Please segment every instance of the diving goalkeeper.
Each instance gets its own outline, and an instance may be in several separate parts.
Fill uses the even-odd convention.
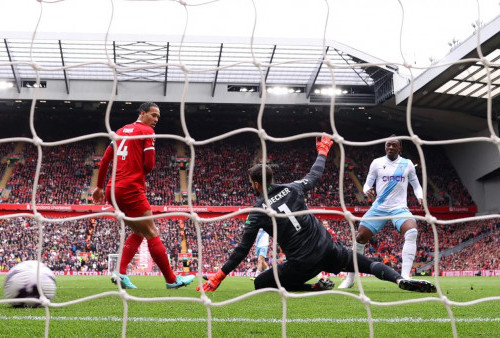
[[[313,188],[320,179],[324,170],[327,156],[333,142],[328,136],[323,136],[316,144],[318,155],[310,171],[303,179],[285,184],[273,184],[273,170],[266,165],[265,169],[267,192],[270,205],[275,212],[283,213],[289,217],[276,217],[277,229],[277,242],[287,257],[286,261],[277,265],[280,284],[288,291],[321,291],[333,288],[333,284],[326,285],[319,283],[311,284],[305,283],[323,271],[334,273],[354,271],[353,254],[352,250],[332,240],[331,236],[318,219],[312,214],[299,215],[295,216],[291,213],[308,210],[305,201],[306,192]],[[202,285],[203,291],[215,291],[223,280],[248,254],[254,243],[259,229],[263,228],[267,233],[273,234],[272,219],[265,213],[253,211],[248,215],[241,241],[234,250],[222,268]],[[433,284],[425,280],[405,279],[397,272],[391,268],[379,262],[374,261],[357,253],[359,272],[375,275],[377,278],[395,283],[403,290],[422,292],[437,292]],[[255,192],[259,196],[254,207],[266,209],[267,205],[263,194],[264,188],[261,164],[257,164],[248,170],[250,184]],[[254,281],[255,289],[270,288],[278,288],[271,268],[260,274]],[[200,285],[196,290],[201,291]]]

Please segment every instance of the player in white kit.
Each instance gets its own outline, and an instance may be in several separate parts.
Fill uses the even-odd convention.
[[[364,214],[363,218],[374,217],[389,217],[396,229],[404,236],[405,240],[402,251],[402,261],[401,274],[405,279],[409,279],[417,247],[416,242],[418,233],[416,221],[407,206],[407,198],[408,182],[412,185],[414,193],[421,206],[423,202],[423,191],[416,174],[415,167],[411,160],[404,158],[400,156],[402,146],[400,141],[394,138],[387,141],[385,147],[386,156],[372,160],[366,182],[363,187],[363,191],[370,199],[375,200],[370,209]],[[386,223],[387,219],[380,220],[361,220],[356,237],[355,250],[362,255],[366,244]],[[349,273],[343,282],[339,285],[339,289],[351,288],[354,284],[354,273]],[[391,218],[394,216],[403,217],[399,218]]]
[[[266,261],[269,245],[269,234],[261,228],[258,232],[255,247],[256,245],[257,267],[254,279],[262,272],[268,268],[268,265]]]

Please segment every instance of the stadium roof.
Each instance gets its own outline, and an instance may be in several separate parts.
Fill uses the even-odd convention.
[[[65,102],[106,102],[113,96],[112,83],[114,73],[108,65],[108,57],[117,67],[118,88],[113,99],[119,103],[148,100],[167,103],[178,103],[182,99],[185,76],[182,67],[189,69],[188,76],[190,85],[185,102],[212,105],[261,104],[261,75],[252,58],[269,67],[260,67],[268,87],[284,87],[289,95],[268,95],[266,103],[292,109],[297,106],[328,106],[331,98],[320,90],[332,86],[332,78],[329,69],[323,62],[323,55],[334,66],[335,83],[341,94],[334,99],[340,119],[353,121],[353,128],[362,123],[367,129],[400,132],[406,129],[406,107],[411,88],[409,84],[395,90],[395,82],[401,79],[396,68],[377,58],[332,40],[327,40],[323,49],[323,41],[310,39],[270,38],[259,38],[254,41],[252,51],[249,38],[187,36],[181,45],[180,36],[138,35],[110,35],[106,44],[101,35],[46,32],[38,33],[31,49],[31,32],[2,32],[0,44],[0,80],[6,80],[14,86],[0,91],[0,104],[12,105],[15,100],[28,100],[33,99],[35,72],[28,63],[32,58],[41,69],[40,73],[44,86],[38,93],[37,100],[48,100],[63,107]],[[477,35],[473,35],[462,43],[455,46],[446,57],[415,78],[413,85],[412,124],[417,134],[436,135],[443,138],[469,135],[486,129],[486,104],[487,90],[486,71],[482,64],[470,58],[477,58]],[[499,66],[500,16],[481,27],[480,42],[483,55],[491,62],[490,70],[493,119],[499,115],[500,73]],[[121,111],[129,107],[121,104]],[[376,65],[364,67],[367,62]],[[62,69],[63,65],[71,68]]]
[[[414,80],[413,91],[412,107],[420,116],[425,117],[428,121],[445,127],[451,120],[457,131],[464,131],[475,132],[487,127],[485,120],[487,116],[487,98],[491,96],[492,106],[492,117],[495,121],[499,118],[500,110],[500,15],[492,21],[482,27],[478,36],[477,32],[461,43],[452,47],[451,52],[431,68],[421,74]],[[395,94],[395,104],[401,107],[407,105],[410,93],[412,89],[409,84]],[[479,40],[480,48],[483,57],[490,63],[487,69],[482,62],[477,61],[480,57],[477,48]],[[488,70],[491,86],[488,92]]]
[[[50,92],[54,96],[63,99],[79,99],[72,87],[72,81],[113,81],[114,73],[108,62],[117,64],[118,93],[122,83],[152,82],[158,84],[158,94],[167,95],[170,84],[184,84],[186,73],[190,83],[207,84],[205,96],[195,101],[202,102],[209,96],[213,102],[218,102],[215,90],[220,85],[226,85],[229,91],[251,92],[260,90],[261,74],[268,87],[283,87],[305,95],[302,103],[331,101],[320,90],[332,86],[332,75],[329,67],[322,62],[324,56],[334,68],[335,84],[340,93],[338,105],[374,105],[386,99],[393,94],[392,76],[398,68],[384,65],[384,61],[334,41],[327,41],[326,45],[309,40],[272,40],[261,39],[252,45],[249,39],[227,38],[223,40],[204,37],[190,37],[181,43],[178,36],[167,40],[158,36],[142,37],[131,35],[121,36],[106,42],[70,34],[47,33],[38,35],[33,44],[28,34],[3,33],[0,49],[0,78],[14,83],[17,94],[22,94],[22,88],[33,86],[36,75],[35,69],[28,63],[32,60],[40,67],[40,80],[47,81],[39,95],[43,99],[43,92]],[[58,87],[59,93],[52,91],[50,81],[64,81],[63,91]],[[358,65],[367,63],[381,64],[377,66],[362,67]],[[127,100],[134,100],[133,93],[127,91]],[[254,60],[265,65],[259,68],[255,65]],[[107,96],[101,96],[98,100],[104,100]]]

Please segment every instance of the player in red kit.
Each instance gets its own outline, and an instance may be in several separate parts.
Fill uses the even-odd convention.
[[[322,222],[323,226],[327,229],[328,233],[331,235],[333,240],[336,241],[337,241],[335,232],[334,232],[332,228],[330,228],[327,220],[323,220]]]
[[[152,210],[146,197],[145,184],[145,176],[152,171],[155,163],[154,130],[160,116],[160,109],[155,103],[147,102],[138,107],[139,116],[136,122],[125,125],[115,133],[120,136],[130,136],[147,135],[148,137],[133,139],[118,139],[116,147],[117,162],[115,186],[115,196],[118,207],[128,217],[152,216]],[[125,241],[118,272],[113,273],[112,282],[117,283],[119,279],[122,287],[133,289],[137,288],[130,280],[126,273],[127,267],[137,252],[144,238],[146,238],[151,256],[162,272],[168,289],[173,289],[188,285],[194,280],[195,276],[176,276],[172,270],[166,253],[166,249],[161,240],[152,218],[144,220],[125,220],[125,224],[131,228],[133,232]],[[113,161],[114,149],[111,144],[106,150],[101,162],[98,175],[97,187],[93,193],[93,203],[104,203],[104,184],[109,165]],[[112,179],[110,178],[106,188],[106,199],[111,202],[111,195]]]

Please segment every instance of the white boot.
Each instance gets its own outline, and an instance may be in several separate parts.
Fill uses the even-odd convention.
[[[348,273],[346,277],[338,287],[338,289],[345,289],[352,288],[354,285],[354,279],[355,273]]]

